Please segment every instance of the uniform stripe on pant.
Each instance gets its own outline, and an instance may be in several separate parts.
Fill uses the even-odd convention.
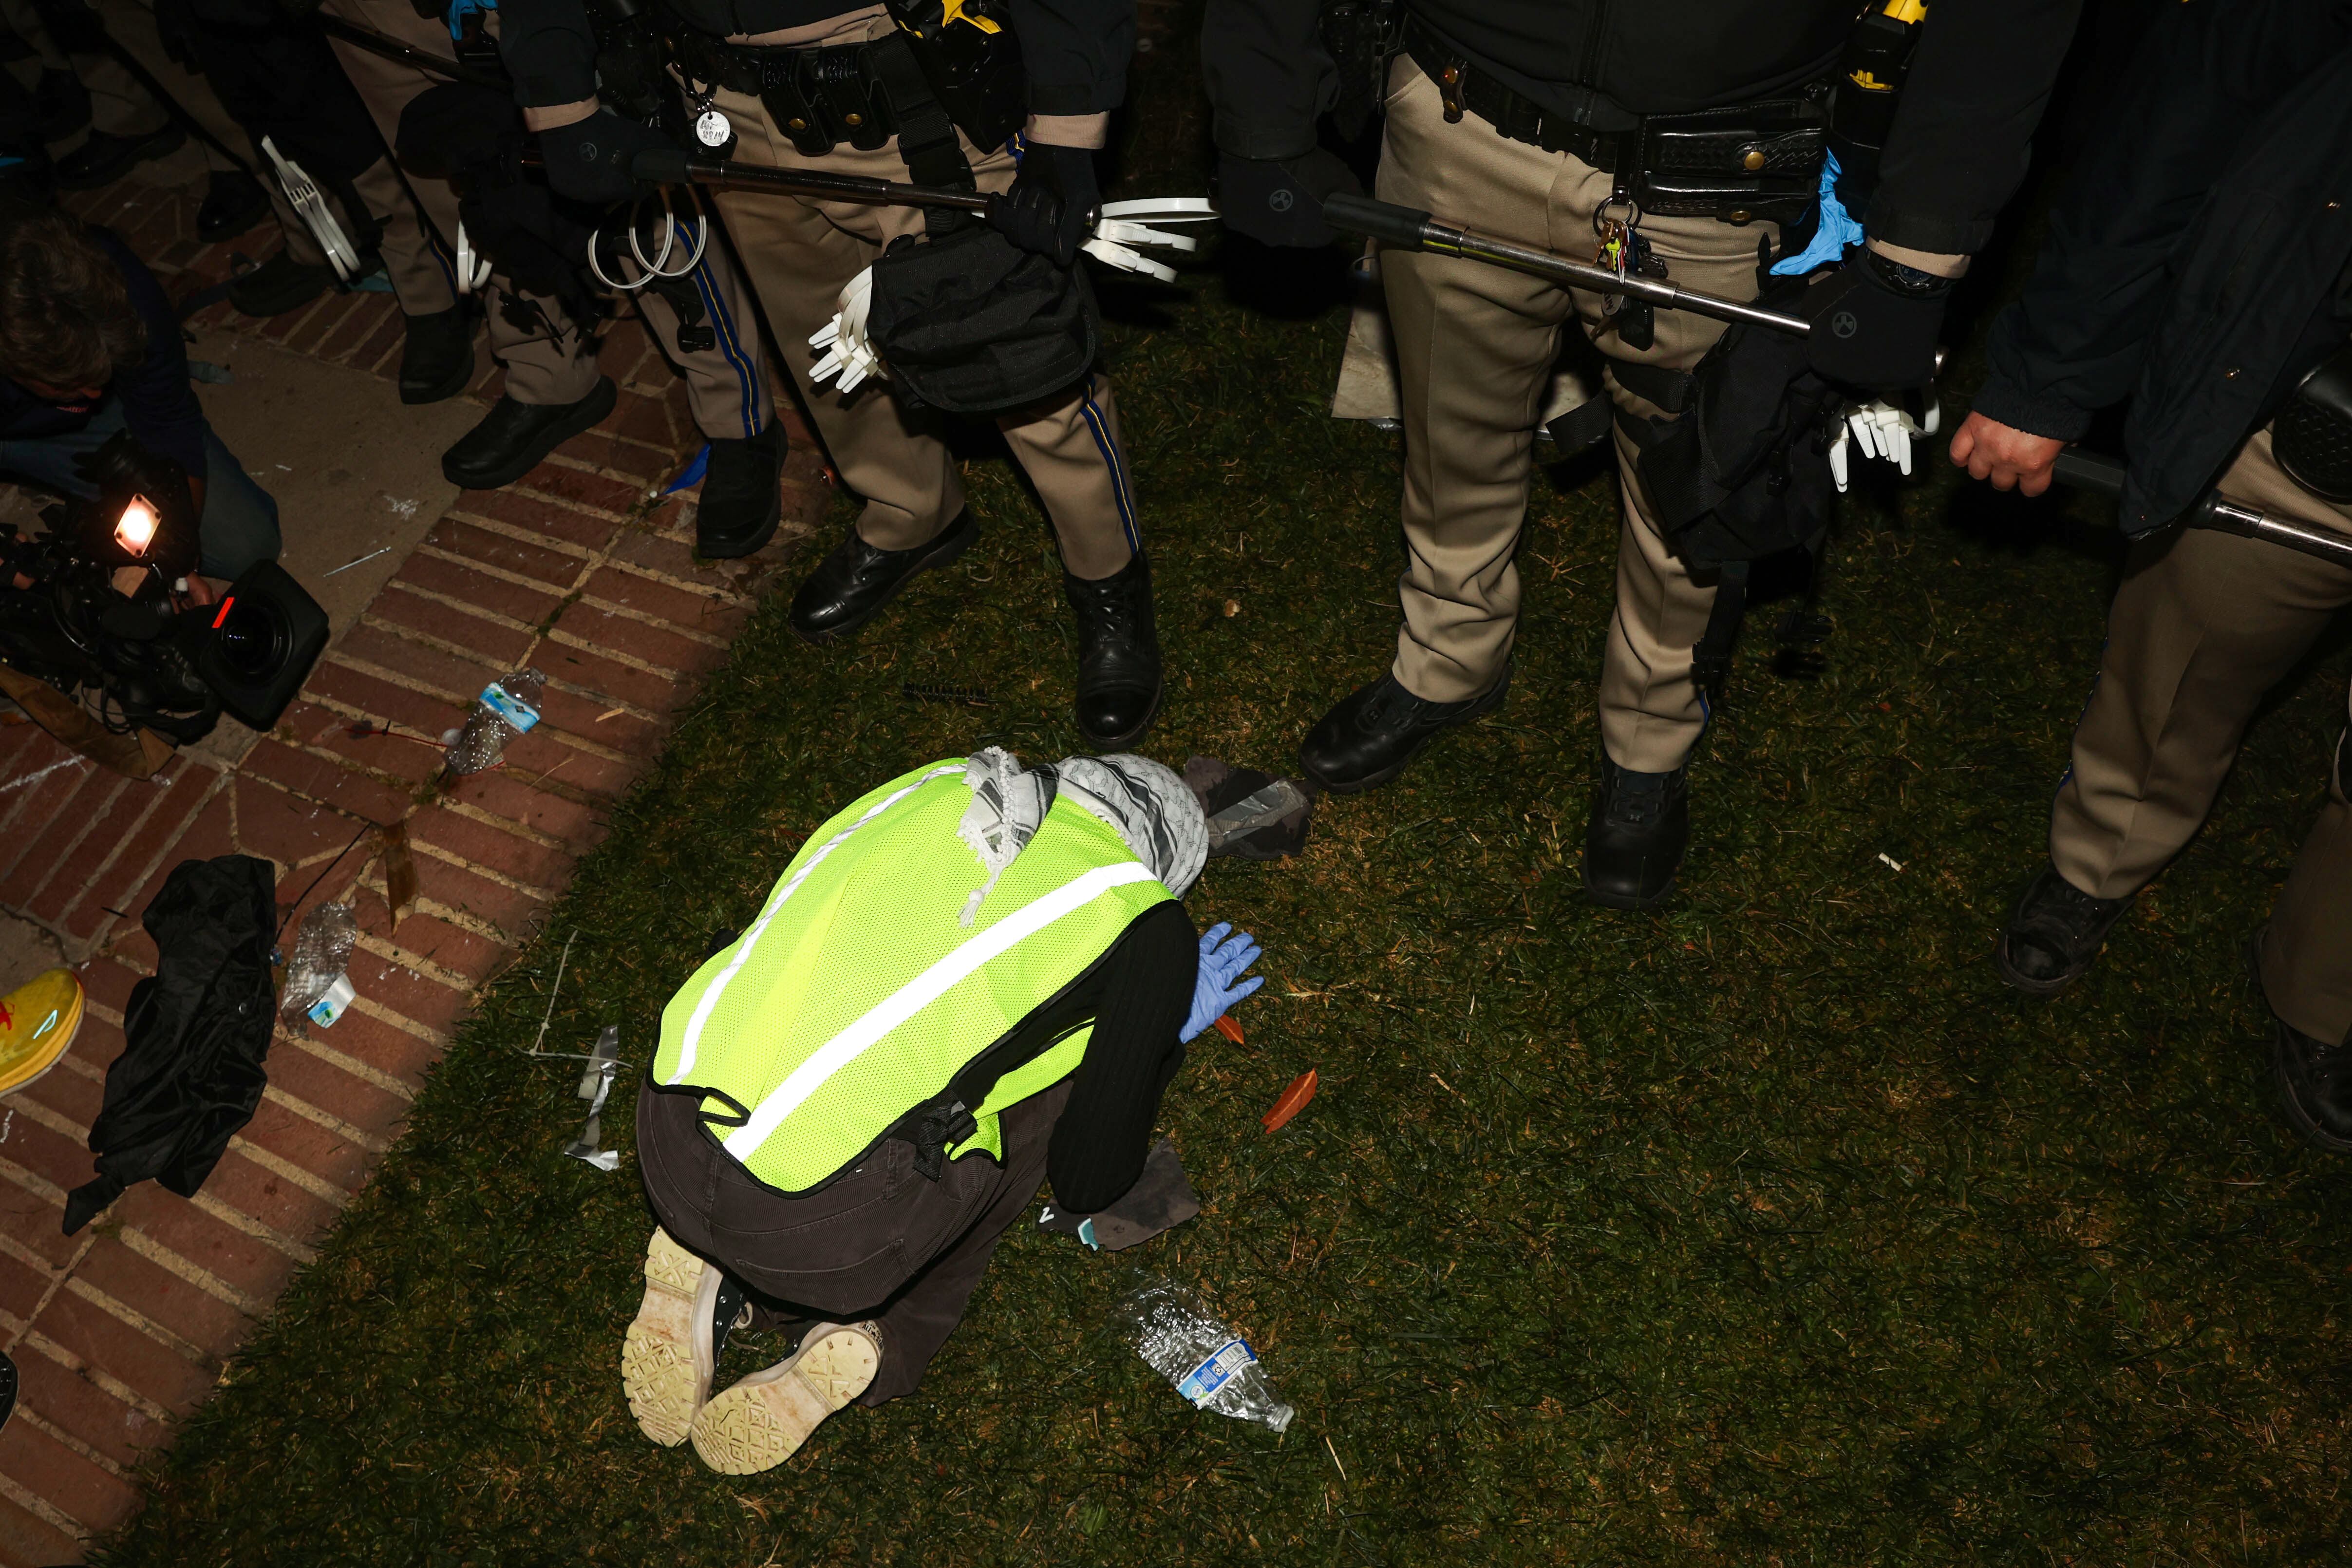
[[[698,262],[692,271],[696,287],[722,356],[738,375],[742,394],[742,416],[745,438],[758,436],[762,426],[760,380],[741,344],[740,336],[720,291],[711,286],[706,266]]]
[[[1111,476],[1114,497],[1125,537],[1131,552],[1140,553],[1142,547],[1130,484],[1117,441],[1112,439],[1106,422],[1094,399],[1094,379],[1090,377],[1081,402],[1081,413]]]

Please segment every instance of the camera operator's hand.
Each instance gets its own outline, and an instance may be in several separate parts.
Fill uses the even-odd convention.
[[[1335,193],[1361,194],[1361,183],[1339,155],[1318,147],[1297,158],[1279,160],[1249,159],[1221,154],[1218,169],[1219,213],[1226,227],[1268,246],[1311,248],[1329,244],[1339,234],[1324,220],[1323,201]]]
[[[1033,142],[1026,143],[1016,177],[1009,190],[991,195],[986,215],[988,222],[1020,248],[1046,257],[1062,268],[1071,267],[1091,231],[1101,203],[1091,150]]]
[[[1966,468],[1972,478],[1990,481],[1999,490],[2016,489],[2028,498],[2042,494],[2053,481],[2054,463],[2067,444],[2058,439],[2033,435],[1972,411],[1954,437],[1948,452],[1953,464]]]
[[[1820,377],[1848,389],[1881,395],[1922,386],[1934,377],[1937,342],[1954,280],[1916,269],[1866,248],[1851,254],[1841,268],[1806,291],[1801,310],[1813,324],[1806,343],[1811,366]]]
[[[559,195],[583,203],[607,204],[634,199],[655,189],[654,184],[637,178],[631,171],[637,154],[649,151],[676,151],[676,144],[656,130],[607,110],[599,110],[583,119],[538,130],[549,185]]]

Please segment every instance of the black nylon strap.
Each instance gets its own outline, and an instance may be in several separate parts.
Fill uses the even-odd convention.
[[[905,37],[897,33],[869,44],[869,68],[889,102],[898,129],[898,148],[914,183],[976,191],[976,179],[962,152],[956,127],[934,94]],[[969,215],[934,208],[926,210],[926,230],[935,237],[976,221]]]
[[[1612,360],[1609,366],[1610,373],[1624,389],[1661,408],[1669,415],[1678,415],[1686,408],[1695,381],[1690,374],[1641,363]]]
[[[1694,651],[1692,679],[1712,701],[1719,700],[1744,614],[1748,589],[1750,563],[1732,560],[1722,564],[1717,594],[1706,626]]]

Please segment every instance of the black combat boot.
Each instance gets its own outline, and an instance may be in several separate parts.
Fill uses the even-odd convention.
[[[806,642],[827,643],[855,632],[899,593],[916,574],[948,564],[967,549],[978,533],[968,510],[961,512],[936,538],[922,545],[901,551],[886,551],[864,542],[854,527],[844,540],[816,568],[795,593],[787,620],[793,630]]]
[[[1687,763],[1668,773],[1640,773],[1621,767],[1604,756],[1602,776],[1595,796],[1586,838],[1582,874],[1585,889],[1594,901],[1612,908],[1647,910],[1662,905],[1671,895],[1689,839]]]
[[[1126,751],[1145,733],[1156,715],[1163,692],[1162,660],[1157,638],[1148,555],[1139,550],[1128,564],[1108,578],[1087,581],[1065,574],[1064,587],[1076,618],[1078,645],[1076,715],[1081,731],[1099,752]]]
[[[2336,1152],[2352,1152],[2352,1044],[2330,1045],[2296,1029],[2273,1015],[2273,1072],[2282,1112],[2291,1127],[2316,1146]]]
[[[1474,698],[1455,702],[1435,702],[1420,698],[1402,686],[1391,672],[1344,698],[1316,722],[1299,746],[1302,769],[1324,789],[1341,795],[1370,789],[1393,780],[1420,751],[1446,728],[1469,722],[1499,707],[1507,692],[1511,673],[1508,665],[1491,690]]]
[[[67,191],[82,191],[99,188],[127,174],[140,163],[170,155],[184,143],[187,136],[177,125],[168,123],[158,131],[140,135],[118,135],[93,130],[79,146],[58,158],[56,164],[57,184]]]
[[[499,489],[525,476],[567,438],[590,429],[611,413],[616,402],[616,387],[611,377],[600,377],[592,393],[572,404],[545,405],[523,404],[503,395],[478,425],[445,452],[442,464],[445,476],[451,483],[471,489]]]
[[[254,268],[236,278],[226,295],[231,306],[244,315],[265,318],[284,314],[306,306],[337,282],[339,277],[332,267],[322,262],[315,265],[300,263],[282,249]]]
[[[732,559],[752,554],[772,539],[781,520],[780,475],[789,446],[781,421],[772,417],[766,428],[752,437],[711,438],[697,514],[697,550],[706,559]]]
[[[199,207],[196,219],[196,237],[208,244],[240,236],[259,222],[271,209],[268,195],[257,178],[235,170],[210,174],[205,195]]]
[[[462,302],[443,311],[404,317],[404,340],[399,375],[400,398],[404,405],[423,405],[439,402],[461,394],[472,380],[476,365],[473,344],[473,316]]]
[[[2132,899],[2098,899],[2076,889],[2051,865],[2046,865],[2021,893],[1996,951],[1996,965],[2004,981],[2036,996],[2055,994],[2081,976],[2096,958],[2113,925],[2131,905]]]

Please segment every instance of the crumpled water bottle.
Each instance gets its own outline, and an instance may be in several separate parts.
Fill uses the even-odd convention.
[[[446,769],[453,775],[471,774],[496,765],[509,743],[537,725],[545,676],[536,669],[524,668],[502,676],[486,687],[461,728],[446,736]]]
[[[1286,1429],[1296,1411],[1279,1400],[1250,1346],[1192,1289],[1158,1275],[1145,1275],[1122,1302],[1116,1316],[1126,1338],[1144,1361],[1197,1406],[1234,1417],[1263,1423],[1278,1434]]]

